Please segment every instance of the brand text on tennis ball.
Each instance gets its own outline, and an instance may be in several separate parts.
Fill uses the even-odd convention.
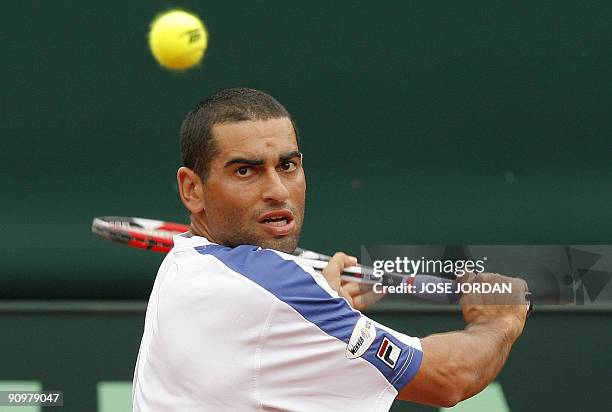
[[[161,65],[169,69],[180,70],[189,68],[199,63],[204,55],[208,41],[208,35],[205,27],[200,19],[194,15],[181,10],[170,10],[159,15],[152,21],[149,33],[149,46],[154,57]]]

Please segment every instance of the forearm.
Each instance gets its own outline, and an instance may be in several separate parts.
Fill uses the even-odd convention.
[[[498,375],[508,358],[512,346],[522,331],[522,326],[519,322],[512,319],[498,319],[489,321],[468,325],[464,331],[458,333],[456,351],[453,356],[463,358],[456,362],[459,378],[464,382],[461,400],[471,397],[485,388]]]
[[[512,345],[522,331],[522,325],[509,317],[470,324],[462,331],[431,335],[421,340],[424,355],[420,370],[412,381],[400,393],[397,398],[439,406],[451,406],[462,400],[472,396],[481,391],[497,376],[507,359]]]

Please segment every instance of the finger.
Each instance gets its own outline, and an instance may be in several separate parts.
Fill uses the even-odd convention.
[[[340,274],[344,268],[347,266],[346,262],[349,257],[342,252],[337,252],[332,257],[327,265],[323,270],[324,273],[336,273]]]
[[[341,297],[345,298],[351,307],[354,307],[354,302],[352,296],[346,292],[343,288],[339,288],[339,290],[338,292]]]
[[[372,285],[368,284],[352,282],[346,282],[341,286],[352,296],[356,296],[356,295],[368,292],[372,290]]]
[[[345,265],[344,267],[354,266],[358,264],[357,258],[353,256],[345,255],[345,259],[344,263]]]
[[[352,307],[357,310],[362,311],[363,311],[368,308],[369,305],[365,302],[363,298],[354,296],[353,298],[352,296]]]
[[[456,281],[460,283],[469,283],[474,282],[478,274],[475,272],[466,271],[463,276],[457,276]]]
[[[372,290],[358,295],[352,295],[353,303],[353,307],[359,310],[364,310],[369,307],[373,305],[382,299],[386,295],[382,293],[377,293]]]
[[[349,256],[342,252],[337,252],[331,259],[328,264],[323,270],[324,273],[337,274],[335,273],[341,274],[345,267],[353,266],[357,264],[357,260],[355,257]]]
[[[344,268],[351,265],[355,263],[355,258],[347,255],[341,252],[337,252],[330,260],[326,267],[322,271],[323,276],[325,277],[328,283],[332,288],[338,292],[341,287],[341,274]]]

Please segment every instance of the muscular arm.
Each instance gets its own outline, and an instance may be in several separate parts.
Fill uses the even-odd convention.
[[[430,335],[421,340],[424,357],[419,371],[410,383],[399,392],[398,399],[439,406],[449,407],[480,392],[497,376],[508,357],[512,345],[522,331],[522,323],[509,317],[505,317],[471,324],[461,331]]]
[[[423,358],[419,370],[413,379],[399,391],[397,398],[429,405],[449,407],[480,392],[497,376],[508,358],[512,346],[522,332],[526,318],[528,306],[524,304],[527,285],[522,279],[508,277],[492,273],[470,273],[461,279],[460,282],[499,283],[512,283],[512,293],[508,295],[491,293],[487,294],[474,293],[464,294],[461,300],[462,311],[466,324],[465,330],[431,335],[421,339]],[[341,269],[355,262],[343,253],[336,253],[323,273],[330,284],[341,296],[347,296],[350,304],[366,302],[360,300],[360,290],[351,289],[351,285],[341,285],[340,278]]]
[[[461,308],[467,327],[462,331],[431,335],[421,340],[423,351],[423,360],[420,368],[413,380],[400,391],[398,398],[432,405],[451,406],[478,393],[494,380],[508,358],[512,346],[523,331],[528,307],[525,303],[526,282],[519,278],[512,278],[493,273],[469,274],[461,282],[498,284],[510,283],[512,287],[512,294],[478,293],[465,294],[461,299]]]

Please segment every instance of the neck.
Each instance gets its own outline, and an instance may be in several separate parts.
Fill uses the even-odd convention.
[[[192,214],[190,216],[191,225],[190,223],[190,232],[195,235],[204,237],[210,241],[216,243],[215,239],[213,239],[201,214],[196,215]]]

